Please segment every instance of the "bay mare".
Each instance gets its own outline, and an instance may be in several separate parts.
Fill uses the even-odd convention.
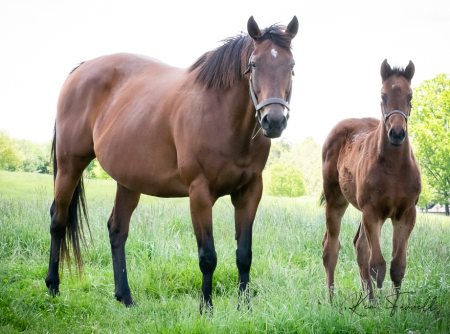
[[[393,246],[390,276],[395,288],[399,291],[405,272],[407,243],[416,219],[416,206],[421,190],[421,178],[419,168],[411,148],[408,136],[407,120],[410,114],[412,97],[411,82],[415,69],[411,61],[405,69],[391,68],[385,59],[381,66],[382,87],[381,92],[381,120],[370,118],[343,120],[334,127],[328,136],[323,147],[323,183],[324,197],[321,199],[326,201],[326,231],[323,241],[323,261],[326,271],[326,276],[331,298],[335,282],[334,275],[340,248],[339,235],[342,217],[350,203],[362,213],[362,219],[353,241],[356,253],[363,289],[368,289],[370,298],[374,298],[371,277],[380,290],[386,273],[386,262],[382,256],[380,244],[381,229],[386,219],[391,218],[393,225]]]
[[[147,57],[129,54],[115,54],[84,62],[70,74],[63,86],[59,97],[53,144],[55,181],[54,190],[55,197],[51,209],[51,245],[49,269],[45,280],[51,294],[58,294],[60,281],[58,271],[60,260],[70,260],[69,248],[73,249],[76,265],[81,270],[80,240],[84,240],[81,224],[81,210],[87,222],[82,176],[84,170],[96,156],[103,169],[117,182],[117,191],[113,210],[107,224],[111,243],[116,298],[127,306],[134,305],[127,279],[125,248],[131,215],[138,204],[141,193],[161,197],[189,197],[192,221],[198,246],[199,266],[203,275],[201,312],[204,305],[212,309],[211,295],[213,274],[217,263],[213,234],[212,207],[219,197],[229,194],[235,209],[235,222],[237,246],[236,259],[239,275],[240,297],[247,287],[252,257],[252,226],[262,193],[262,172],[269,154],[270,138],[279,137],[288,124],[285,112],[291,92],[294,61],[291,51],[291,42],[298,30],[298,21],[295,16],[286,28],[276,25],[261,31],[252,16],[247,25],[249,34],[227,39],[221,47],[203,55],[188,69],[176,68]],[[250,98],[249,89],[254,92],[255,102]]]

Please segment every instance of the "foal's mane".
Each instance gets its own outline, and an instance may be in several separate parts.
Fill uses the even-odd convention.
[[[222,40],[224,44],[212,51],[207,52],[200,57],[189,69],[190,72],[199,69],[195,81],[207,88],[228,88],[245,77],[243,73],[246,70],[249,59],[254,49],[253,39],[247,34],[242,34]],[[263,30],[261,37],[255,42],[259,44],[266,40],[270,40],[276,45],[285,50],[290,50],[292,38],[284,33],[285,27],[275,24]]]
[[[391,69],[390,76],[392,76],[393,75],[397,77],[405,76],[405,69],[402,67],[394,67]]]

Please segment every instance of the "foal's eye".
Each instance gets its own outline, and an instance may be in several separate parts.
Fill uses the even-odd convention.
[[[295,73],[293,69],[292,72],[292,76],[295,76]]]
[[[251,66],[254,68],[256,68],[256,66],[254,62],[251,62]]]

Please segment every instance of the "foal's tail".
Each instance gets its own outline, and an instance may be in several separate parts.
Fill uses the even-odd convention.
[[[320,197],[319,200],[319,206],[323,206],[321,207],[325,206],[326,202],[326,198],[325,197],[324,192],[322,192]]]
[[[62,270],[65,260],[68,263],[69,271],[71,270],[70,248],[72,248],[74,254],[76,267],[81,274],[82,268],[82,261],[80,247],[80,238],[85,248],[86,248],[86,240],[84,236],[82,215],[83,215],[92,241],[92,237],[89,225],[83,179],[82,175],[74,191],[69,207],[68,214],[68,218],[66,226],[66,230],[63,237],[62,237],[60,249],[60,269]],[[54,134],[51,151],[51,157],[53,161],[54,181],[55,183],[58,170],[56,155],[56,124],[55,122]]]

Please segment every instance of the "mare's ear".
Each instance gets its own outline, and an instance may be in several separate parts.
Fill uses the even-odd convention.
[[[248,20],[247,27],[248,32],[252,39],[256,41],[257,39],[261,37],[261,31],[258,26],[256,22],[253,17],[252,15]]]
[[[415,71],[415,67],[412,61],[409,61],[409,63],[405,69],[404,72],[404,76],[409,82],[413,78]]]
[[[294,16],[290,23],[288,25],[285,32],[286,33],[290,35],[291,35],[292,40],[296,35],[298,31],[299,25],[299,24],[298,20],[296,16]]]
[[[385,59],[381,65],[380,73],[382,78],[382,81],[385,81],[391,74],[391,68],[387,61],[387,59]]]

